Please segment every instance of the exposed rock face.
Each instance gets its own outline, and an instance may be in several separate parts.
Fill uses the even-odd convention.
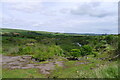
[[[45,74],[50,74],[51,70],[57,69],[56,68],[56,66],[65,67],[64,62],[65,61],[57,60],[57,59],[44,62],[43,63],[35,60],[35,59],[32,58],[32,56],[4,56],[0,57],[1,58],[2,58],[1,64],[2,62],[2,68],[13,69],[28,69],[33,68],[38,69],[40,73]],[[75,63],[76,67],[78,65],[86,64],[89,64],[90,62],[86,60],[87,61],[83,60],[77,60],[79,61]]]
[[[32,61],[32,57],[30,56],[2,56],[2,65],[3,67],[1,68],[15,69],[27,69],[34,68],[39,69],[39,71],[43,74],[50,74],[50,71],[55,69],[55,67],[56,65],[61,66],[63,66],[63,62],[62,61],[48,62],[49,63],[36,64],[39,62],[36,62]]]

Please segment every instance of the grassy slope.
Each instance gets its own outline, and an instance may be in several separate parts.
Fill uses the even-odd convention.
[[[82,34],[83,35],[77,34],[68,34],[64,33],[52,32],[40,31],[31,31],[34,32],[42,34],[50,34],[58,36],[57,35],[72,36],[70,35],[75,36],[85,36]],[[1,32],[4,33],[8,32],[8,33],[12,32],[25,33],[30,31],[32,30],[27,30],[17,29],[13,29],[5,28],[1,28]]]
[[[30,31],[31,30],[27,30],[17,29],[12,29],[2,28],[1,31],[2,33],[11,32],[17,32],[22,33]],[[34,32],[44,34],[56,34],[52,32],[39,31],[32,31]],[[59,33],[57,34],[62,34],[60,33]]]
[[[2,75],[3,75],[2,78],[45,78],[44,75],[40,74],[38,70],[36,69],[16,69],[14,70],[4,69]]]
[[[76,62],[74,61],[69,61],[65,63],[65,67],[63,68],[58,67],[51,75],[51,77],[62,78],[118,78],[118,68],[117,61],[115,62],[110,62],[112,63],[105,61],[100,61],[95,59],[95,61],[92,61],[94,60],[91,61],[95,63],[86,64],[82,64],[76,65]]]
[[[64,68],[56,67],[56,70],[52,72],[49,76],[49,77],[64,78],[87,78],[85,77],[90,78],[113,78],[117,77],[118,73],[118,69],[117,62],[111,62],[103,61],[93,58],[95,59],[91,58],[88,60],[94,63],[87,64],[89,65],[81,64],[76,66],[75,63],[76,65],[76,61],[69,61],[65,62],[65,66]],[[32,77],[37,78],[42,78],[46,76],[41,74],[35,69],[19,70],[10,70],[4,69],[3,72],[3,78],[27,78],[31,77],[32,79]],[[17,32],[24,33],[28,32],[27,30],[23,30],[11,29],[2,29],[2,31],[3,33],[8,32]],[[68,37],[68,34],[53,33],[49,32],[35,31],[36,32],[42,34],[46,34],[61,35],[67,35]],[[99,65],[99,67],[96,67],[96,65]],[[94,68],[92,71],[91,68]]]

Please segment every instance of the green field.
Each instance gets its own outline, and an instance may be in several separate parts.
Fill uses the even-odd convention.
[[[118,37],[120,35],[86,35],[74,34],[58,33],[39,31],[29,31],[25,30],[9,29],[1,29],[2,33],[1,32],[2,40],[2,55],[7,56],[23,56],[25,55],[30,56],[38,62],[29,61],[31,65],[32,64],[40,64],[49,65],[53,66],[53,64],[55,61],[59,63],[54,64],[54,69],[51,69],[48,74],[43,73],[39,71],[39,70],[35,68],[25,69],[17,69],[3,68],[2,71],[2,77],[5,78],[118,78],[118,65],[119,49],[118,49],[120,41]],[[62,66],[57,65],[62,63]],[[4,64],[7,65],[9,64]]]

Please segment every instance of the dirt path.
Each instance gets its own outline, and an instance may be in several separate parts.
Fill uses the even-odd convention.
[[[63,66],[63,62],[62,61],[58,61],[50,62],[46,63],[38,64],[38,62],[33,62],[33,59],[32,61],[31,56],[2,56],[2,68],[15,69],[27,69],[34,68],[39,69],[39,71],[43,74],[50,74],[50,71],[55,69],[56,64],[58,66]]]

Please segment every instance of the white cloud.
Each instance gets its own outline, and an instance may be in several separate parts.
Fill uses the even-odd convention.
[[[8,2],[12,3],[19,2],[42,2],[40,1],[45,2],[99,2],[97,1],[104,2],[118,2],[120,0],[0,0],[3,2]]]
[[[97,3],[98,2],[90,3],[92,2],[82,3],[76,1],[76,0],[72,2],[65,2],[62,0],[60,0],[64,2],[57,2],[59,0],[56,0],[56,2],[48,2],[43,2],[43,0],[37,1],[39,2],[31,0],[31,2],[21,0],[17,2],[15,0],[11,0],[14,1],[12,3],[10,0],[8,2],[4,2],[4,12],[3,12],[6,17],[4,17],[4,26],[2,27],[17,28],[21,28],[25,29],[50,31],[69,32],[90,32],[101,33],[106,31],[107,32],[109,31],[116,32],[115,30],[117,26],[117,13],[117,9],[116,5],[117,3],[107,2],[105,3],[101,2]],[[74,14],[74,15],[69,12],[72,10],[75,12],[81,15],[75,15],[75,13]],[[107,16],[111,14],[114,14],[111,16]],[[101,17],[98,17],[102,15],[105,15]],[[66,1],[68,0],[64,0]],[[73,0],[69,0],[71,1]],[[9,17],[10,15],[10,19]]]
[[[13,3],[26,2],[40,2],[44,0],[1,0],[1,2],[4,2]]]
[[[40,0],[25,0],[27,1],[21,0],[6,0],[4,1],[3,2],[3,6],[9,5],[9,9],[21,11],[32,12],[37,9],[38,5],[40,9],[41,6],[42,8],[42,3],[41,5],[42,1]]]
[[[21,3],[17,3],[11,6],[13,9],[26,11],[29,12],[33,12],[37,7],[39,4],[39,8],[43,6],[42,5],[40,2],[19,2]]]
[[[114,9],[114,11],[113,11],[113,9],[111,9],[114,5],[106,2],[106,3],[101,3],[101,2],[92,2],[92,3],[85,3],[77,7],[76,9],[73,9],[71,11],[72,14],[74,14],[74,15],[88,15],[93,17],[106,17],[106,16],[113,16],[113,15],[116,15],[115,13],[117,13],[116,11],[118,11]],[[116,4],[115,4],[116,5]],[[111,6],[112,6],[112,7]],[[115,7],[114,8],[115,8]],[[114,12],[115,11],[115,12]]]

